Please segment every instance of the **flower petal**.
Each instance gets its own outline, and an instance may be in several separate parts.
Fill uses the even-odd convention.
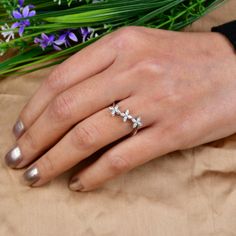
[[[33,10],[29,12],[28,16],[31,17],[35,16],[36,14],[36,12],[37,11]]]
[[[78,42],[78,38],[76,36],[73,32],[70,32],[69,35],[69,37],[72,41],[77,42]]]
[[[11,38],[11,35],[8,35],[8,36],[5,41],[5,42],[9,42]]]
[[[25,26],[30,26],[30,21],[29,20],[25,20],[20,23],[23,24]]]
[[[54,42],[55,36],[53,35],[51,35],[50,34],[48,43],[51,44]]]
[[[40,47],[44,50],[48,45],[48,44],[42,41],[40,44]]]
[[[43,42],[42,41],[40,38],[36,37],[34,39],[34,43],[38,44],[39,43]]]
[[[25,27],[24,25],[21,25],[19,29],[19,35],[22,36],[24,31]]]
[[[87,35],[88,31],[87,28],[85,28],[81,27],[80,30],[82,35]]]
[[[12,13],[12,14],[15,19],[19,19],[22,18],[22,14],[18,11],[14,10]]]
[[[42,33],[41,36],[43,40],[48,41],[49,39],[49,37],[44,33]]]
[[[54,44],[53,43],[53,48],[57,51],[63,50],[61,48]]]
[[[19,27],[20,23],[19,25],[19,22],[16,22],[12,24],[11,28],[14,29],[18,27]]]
[[[24,18],[28,17],[29,13],[29,6],[25,6],[27,7],[24,7],[22,13]]]
[[[65,40],[63,40],[57,39],[59,40],[55,40],[54,43],[57,45],[61,45],[65,43]]]
[[[63,34],[59,36],[59,40],[61,40],[65,41],[66,35],[67,34]]]

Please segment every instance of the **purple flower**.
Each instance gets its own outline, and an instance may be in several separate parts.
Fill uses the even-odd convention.
[[[66,47],[70,47],[71,46],[70,41],[70,40],[74,42],[78,42],[78,38],[77,37],[71,30],[69,30],[65,31],[62,35],[59,36],[58,40],[55,41],[55,44],[59,46],[63,45],[63,43]]]
[[[33,7],[31,6],[27,6],[20,9],[12,11],[12,16],[16,19],[18,20],[23,18],[32,17],[36,15],[36,11],[34,10],[30,11],[30,9]],[[25,27],[29,26],[30,25],[30,21],[27,19],[23,20],[21,20],[17,22],[13,23],[12,28],[19,28],[19,35],[22,36],[25,29]],[[22,3],[23,5],[24,1],[19,1],[20,5]]]
[[[53,35],[47,35],[44,33],[42,33],[41,36],[41,38],[36,37],[34,40],[35,45],[36,44],[39,44],[40,48],[41,47],[44,51],[46,47],[51,46],[56,50],[58,51],[62,49],[58,46],[60,44],[56,44],[55,36]]]
[[[34,43],[39,44],[39,45],[43,50],[47,47],[53,45],[54,43],[55,36],[53,35],[49,35],[49,36],[44,33],[42,33],[41,36],[41,38],[36,37],[34,40]]]
[[[18,28],[19,28],[19,32],[18,30],[20,36],[22,36],[25,29],[25,27],[29,26],[30,25],[30,21],[29,20],[25,20],[23,21],[17,22],[12,25],[12,27],[13,29]]]
[[[85,42],[89,37],[93,31],[91,28],[87,27],[81,27],[80,30],[80,32],[82,36],[82,42]]]

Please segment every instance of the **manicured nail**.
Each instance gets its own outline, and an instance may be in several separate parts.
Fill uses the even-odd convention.
[[[80,181],[78,177],[74,177],[76,178],[72,178],[71,183],[70,181],[69,188],[73,191],[81,191],[83,188],[83,186]]]
[[[10,167],[13,168],[17,167],[18,165],[22,160],[22,154],[20,148],[17,146],[16,146],[13,148],[6,154],[5,159],[6,164]]]
[[[13,128],[13,132],[16,138],[18,138],[24,133],[25,129],[23,122],[20,120],[18,120],[15,124]]]
[[[27,185],[31,185],[38,181],[40,179],[39,172],[38,168],[33,166],[27,170],[23,175],[24,179],[25,180]]]

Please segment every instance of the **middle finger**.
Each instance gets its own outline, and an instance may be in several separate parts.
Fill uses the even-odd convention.
[[[122,121],[122,117],[112,117],[107,107],[84,120],[78,124],[69,132],[65,136],[65,137],[44,155],[39,159],[25,172],[24,176],[30,185],[37,186],[41,186],[72,167],[89,156],[107,145],[112,143],[129,134],[132,130],[132,125],[130,121],[124,122]],[[141,113],[145,121],[142,127],[146,127],[152,123],[152,118],[145,108],[145,107],[140,108],[136,105],[142,103],[143,99],[131,98],[131,97],[118,103],[121,107],[121,111],[128,106],[131,109],[132,115],[137,115],[137,111]]]
[[[121,100],[129,96],[131,86],[128,86],[126,81],[126,86],[120,83],[120,79],[115,79],[113,69],[109,69],[104,72],[93,77],[71,88],[60,94],[49,104],[45,110],[17,142],[17,145],[11,150],[10,150],[6,156],[6,163],[13,168],[21,168],[25,166],[41,155],[50,147],[54,144],[74,125],[94,113],[110,105],[114,101]]]

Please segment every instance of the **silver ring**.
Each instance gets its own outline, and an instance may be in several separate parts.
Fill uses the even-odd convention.
[[[110,108],[109,106],[109,110],[113,117],[114,116],[119,116],[123,119],[123,123],[124,122],[130,121],[132,125],[133,130],[133,134],[134,136],[137,132],[139,128],[143,126],[141,119],[141,117],[134,117],[130,114],[129,109],[126,109],[124,112],[120,111],[119,106],[114,103],[113,104]]]

